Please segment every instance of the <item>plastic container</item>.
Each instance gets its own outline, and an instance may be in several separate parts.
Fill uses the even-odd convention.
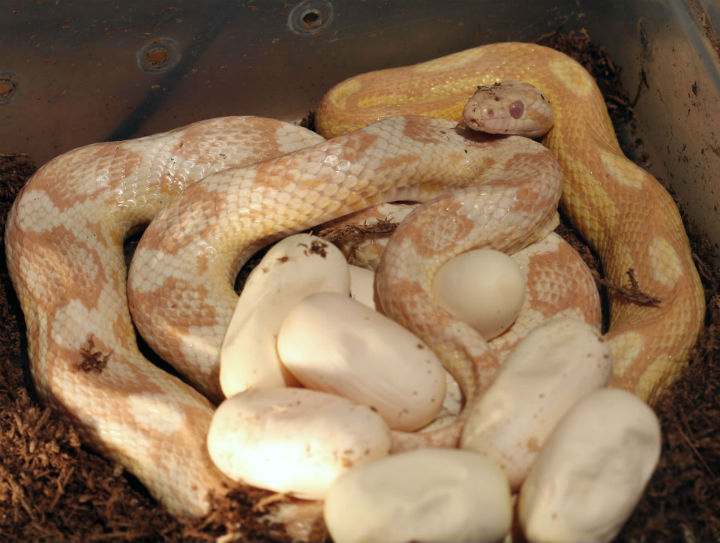
[[[26,153],[39,165],[72,148],[94,142],[143,136],[210,117],[249,114],[298,121],[311,113],[326,90],[344,78],[365,71],[418,62],[485,43],[510,40],[533,41],[550,32],[586,29],[594,42],[604,45],[622,72],[623,85],[632,93],[640,89],[634,114],[648,169],[676,195],[682,209],[718,248],[720,244],[720,43],[712,28],[720,24],[720,7],[716,0],[361,0],[249,0],[245,1],[135,0],[100,2],[89,0],[19,0],[0,6],[0,154]]]

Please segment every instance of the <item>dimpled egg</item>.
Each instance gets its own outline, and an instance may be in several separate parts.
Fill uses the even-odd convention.
[[[479,454],[453,449],[421,449],[395,454],[359,465],[347,471],[336,480],[328,491],[324,507],[324,516],[327,527],[334,540],[346,543],[359,542],[448,542],[500,541],[509,530],[512,516],[511,498],[508,483],[502,471],[489,459]]]
[[[658,462],[661,448],[661,435],[659,421],[650,407],[633,394],[619,389],[601,389],[578,402],[556,426],[537,458],[519,494],[518,509],[520,524],[528,540],[534,542],[611,541],[620,530],[639,500]]]
[[[555,317],[535,328],[512,350],[498,371],[492,383],[469,410],[461,441],[461,447],[484,454],[495,460],[504,469],[513,489],[518,489],[550,432],[572,405],[607,383],[612,369],[612,358],[609,343],[602,338],[598,330],[581,320],[568,317]]]

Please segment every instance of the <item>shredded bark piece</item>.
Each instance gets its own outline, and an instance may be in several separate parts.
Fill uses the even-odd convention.
[[[280,493],[274,493],[263,498],[257,501],[253,506],[253,510],[263,513],[267,512],[267,507],[270,505],[287,499],[287,495]]]
[[[87,373],[92,372],[101,373],[105,368],[112,354],[112,351],[104,353],[95,349],[94,337],[91,334],[87,339],[86,343],[80,349],[81,361],[76,364],[76,369]]]
[[[369,225],[355,224],[331,225],[323,227],[316,232],[317,235],[342,248],[347,259],[350,264],[356,264],[360,243],[372,239],[389,236],[397,228],[398,223],[392,221],[387,219],[380,219],[376,223]]]
[[[638,305],[649,307],[656,307],[660,305],[661,301],[660,299],[644,292],[640,288],[635,276],[634,268],[631,268],[626,271],[630,285],[626,286],[617,285],[605,278],[601,277],[595,271],[593,274],[597,283],[605,287],[621,297],[625,300]]]
[[[317,235],[324,238],[333,243],[339,244],[350,243],[357,243],[365,240],[372,235],[387,235],[392,233],[396,228],[398,224],[387,219],[380,219],[376,224],[368,225],[351,225],[331,226],[323,228],[317,232]]]

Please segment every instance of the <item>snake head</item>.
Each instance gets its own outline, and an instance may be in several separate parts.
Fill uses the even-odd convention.
[[[552,126],[554,119],[553,111],[550,103],[546,96],[536,87],[524,82],[512,80],[504,80],[492,85],[480,86],[466,104],[463,111],[463,119],[467,126],[473,130],[494,134],[512,134],[530,137],[539,137],[544,135]]]

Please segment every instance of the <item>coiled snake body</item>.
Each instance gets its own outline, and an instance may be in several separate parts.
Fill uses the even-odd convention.
[[[610,293],[610,326],[606,338],[610,340],[615,361],[611,385],[624,388],[653,403],[664,388],[678,376],[700,329],[705,309],[702,289],[679,213],[671,197],[651,175],[624,157],[620,149],[602,97],[593,79],[582,66],[557,51],[533,44],[497,43],[474,48],[413,66],[368,73],[343,81],[326,94],[317,113],[318,131],[328,138],[389,115],[418,113],[460,120],[463,106],[478,85],[489,85],[507,79],[524,81],[537,87],[549,98],[555,113],[555,125],[543,141],[560,164],[564,177],[561,206],[573,224],[600,257],[607,279],[615,285],[627,285],[629,273],[641,290],[660,301],[656,307],[641,306],[614,293]]]
[[[209,490],[222,491],[225,481],[209,461],[204,442],[213,407],[200,393],[150,364],[138,352],[127,303],[122,239],[135,227],[149,222],[167,202],[171,202],[148,229],[136,252],[130,279],[133,316],[153,347],[174,364],[208,396],[217,399],[217,340],[227,324],[232,282],[239,265],[254,250],[281,236],[382,201],[400,198],[426,200],[445,194],[450,186],[473,186],[479,173],[513,168],[538,158],[551,175],[557,167],[540,145],[521,138],[490,138],[484,142],[471,141],[455,130],[455,122],[408,116],[390,119],[329,141],[286,123],[254,118],[225,118],[198,123],[169,133],[126,142],[96,144],[67,153],[44,166],[24,188],[8,218],[5,241],[9,269],[26,317],[32,374],[41,396],[77,422],[86,440],[130,469],[172,513],[197,516],[207,511]],[[426,114],[458,120],[463,104],[477,85],[503,79],[526,80],[543,90],[555,107],[555,126],[545,140],[565,174],[562,203],[566,213],[599,254],[609,280],[621,284],[629,269],[643,290],[661,300],[658,307],[640,307],[617,297],[611,300],[610,338],[617,364],[612,382],[650,399],[678,373],[697,335],[704,309],[700,286],[677,209],[660,184],[621,155],[600,95],[591,77],[577,64],[554,50],[523,44],[499,44],[485,46],[412,67],[359,77],[339,85],[324,99],[317,117],[322,134],[332,137],[390,115]],[[218,216],[236,211],[231,229],[218,224]],[[246,168],[226,169],[292,153]]]

